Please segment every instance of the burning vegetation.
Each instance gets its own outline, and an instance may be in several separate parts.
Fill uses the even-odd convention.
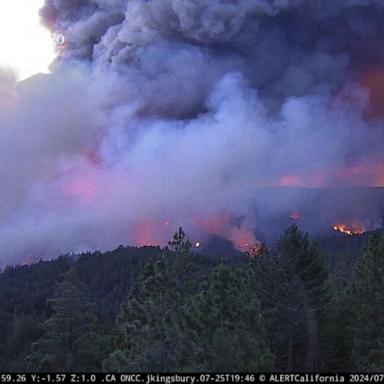
[[[290,213],[289,218],[294,221],[298,221],[300,219],[300,215],[299,213],[295,211],[295,212]]]
[[[265,247],[261,242],[257,241],[256,243],[250,244],[249,243],[239,244],[239,249],[243,250],[245,254],[249,256],[250,257],[255,257],[261,254],[265,248]]]
[[[336,224],[333,226],[333,230],[349,236],[355,236],[362,235],[367,230],[360,224],[355,224],[357,223],[352,224],[338,223],[340,224]]]

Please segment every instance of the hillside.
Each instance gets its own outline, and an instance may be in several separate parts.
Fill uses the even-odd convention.
[[[113,326],[121,304],[126,298],[132,285],[148,260],[159,257],[162,249],[154,247],[147,247],[137,248],[121,246],[115,250],[104,253],[99,252],[62,256],[52,261],[43,261],[30,265],[7,267],[0,275],[0,350],[4,352],[0,356],[0,370],[7,371],[25,369],[25,357],[30,353],[31,343],[35,342],[42,334],[41,324],[52,315],[52,306],[47,300],[54,296],[55,288],[62,274],[68,271],[71,266],[75,268],[80,280],[87,285],[87,295],[100,321],[105,332],[110,332]],[[368,234],[361,236],[347,236],[332,232],[329,236],[317,239],[323,252],[326,256],[332,277],[349,278],[360,250],[367,240]],[[191,257],[207,274],[219,260],[218,255],[225,255],[224,243],[209,255],[217,254],[215,257],[195,254]],[[248,265],[248,258],[232,249],[228,248],[229,261],[231,265],[244,268]]]

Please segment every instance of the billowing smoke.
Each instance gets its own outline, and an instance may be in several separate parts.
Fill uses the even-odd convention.
[[[121,244],[163,244],[177,226],[183,225],[195,240],[207,235],[223,236],[237,245],[254,241],[256,232],[271,218],[299,208],[307,192],[300,190],[275,193],[273,187],[335,187],[384,186],[384,4],[382,0],[96,0],[47,0],[40,14],[48,28],[64,35],[67,41],[49,75],[39,75],[18,84],[10,73],[0,73],[0,250],[2,263],[30,256],[52,257],[64,252],[109,248]],[[327,202],[327,208],[345,216],[367,212],[374,222],[381,212],[363,207],[367,201],[362,191],[347,204]],[[305,204],[319,204],[315,197]],[[324,212],[319,205],[319,223]]]

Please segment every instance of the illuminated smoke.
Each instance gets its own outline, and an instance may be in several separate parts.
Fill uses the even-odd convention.
[[[285,219],[298,205],[302,195],[281,194],[277,199],[263,187],[315,187],[384,186],[384,134],[382,118],[384,58],[384,3],[380,0],[270,0],[211,1],[207,0],[89,0],[85,1],[47,0],[41,15],[52,31],[65,36],[65,46],[60,48],[60,56],[50,75],[37,76],[18,85],[8,73],[0,73],[0,213],[2,261],[16,260],[32,254],[51,257],[63,252],[110,248],[122,244],[164,244],[180,224],[195,238],[203,239],[202,234],[212,234],[225,237],[235,243],[256,243],[256,233],[271,216],[281,214]],[[218,217],[225,218],[211,231],[208,223]],[[365,207],[355,204],[344,209],[367,212]]]

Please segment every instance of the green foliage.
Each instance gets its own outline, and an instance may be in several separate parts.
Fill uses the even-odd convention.
[[[303,285],[306,292],[310,298],[311,303],[316,306],[320,306],[327,302],[329,286],[328,277],[328,270],[326,266],[324,258],[320,251],[318,244],[310,241],[307,234],[303,234],[296,225],[291,225],[286,231],[283,237],[281,237],[279,244],[279,252],[280,258],[285,259],[290,266],[290,273],[292,276],[297,275]]]
[[[55,285],[59,275],[68,270],[68,259],[61,257],[51,262],[40,262],[30,266],[7,267],[0,276],[0,321],[1,325],[0,338],[0,371],[17,372],[26,370],[25,361],[26,355],[30,353],[31,343],[35,341],[41,336],[42,332],[39,324],[46,320],[51,310],[47,302],[47,298],[53,295]]]
[[[222,264],[214,268],[212,279],[208,288],[190,298],[178,316],[179,343],[185,348],[179,348],[179,367],[186,370],[199,371],[265,371],[273,368],[273,356],[269,349],[259,302],[252,287],[251,281],[245,272],[238,270],[233,271],[229,266]]]
[[[352,368],[351,357],[352,343],[351,336],[350,321],[352,317],[353,309],[352,297],[350,292],[350,288],[345,281],[345,283],[334,288],[331,300],[326,307],[326,312],[324,321],[325,325],[325,343],[326,347],[325,354],[325,364],[327,369],[334,372],[341,371],[348,371]]]
[[[122,247],[110,252],[87,253],[80,256],[66,256],[47,262],[41,262],[28,266],[7,267],[0,275],[0,371],[56,370],[100,370],[102,361],[108,371],[215,371],[286,370],[383,371],[384,288],[383,233],[378,232],[372,237],[359,259],[352,282],[350,272],[356,260],[356,249],[366,237],[340,237],[323,241],[321,245],[330,251],[326,257],[333,269],[330,280],[320,248],[295,226],[291,226],[282,236],[276,248],[266,248],[256,257],[237,256],[228,259],[229,263],[219,263],[217,258],[191,253],[191,245],[180,227],[164,251],[157,247]]]
[[[263,253],[252,261],[255,282],[266,318],[268,333],[271,343],[272,352],[276,355],[278,369],[291,371],[296,369],[313,370],[321,367],[323,329],[321,327],[325,304],[329,298],[329,289],[327,268],[317,245],[309,240],[307,235],[302,233],[296,225],[291,225],[279,240],[277,254]]]
[[[204,273],[189,255],[190,244],[185,238],[185,234],[181,228],[174,236],[173,241],[169,243],[171,249],[167,249],[161,254],[148,262],[130,292],[127,301],[123,304],[114,330],[113,349],[109,357],[104,363],[104,369],[111,371],[128,371],[132,370],[167,371],[174,369],[177,352],[173,323],[175,314],[179,311],[184,298],[196,290],[199,279]]]
[[[30,266],[7,267],[0,276],[0,371],[10,371],[15,372],[27,370],[25,359],[31,350],[31,344],[39,339],[43,332],[40,325],[52,314],[52,306],[48,303],[48,299],[54,296],[55,287],[62,274],[68,270],[71,263],[75,266],[80,280],[86,283],[88,287],[88,295],[105,330],[109,331],[114,324],[121,302],[125,299],[132,284],[142,267],[148,259],[160,253],[160,248],[148,247],[137,248],[120,246],[116,250],[104,253],[97,252],[84,254],[79,257],[71,256],[64,256],[51,261],[41,261]]]
[[[351,300],[353,307],[351,323],[352,339],[352,357],[353,369],[360,371],[371,372],[382,372],[384,369],[384,231],[380,231],[370,237],[367,246],[359,259],[357,264],[351,292],[352,296]]]
[[[44,333],[38,341],[32,344],[32,352],[26,359],[31,369],[39,371],[57,371],[59,366],[61,371],[95,371],[100,370],[100,365],[104,348],[104,342],[99,321],[92,311],[91,306],[87,298],[85,284],[80,282],[74,269],[74,267],[64,274],[56,289],[55,298],[50,300],[54,311],[53,315],[43,324]]]
[[[96,309],[98,315],[106,329],[111,329],[114,325],[121,303],[125,300],[132,285],[148,259],[155,257],[160,254],[160,248],[156,247],[146,247],[138,248],[121,246],[113,251],[102,253],[98,252],[91,254],[85,254],[80,257],[76,263],[76,268],[80,279],[88,285],[89,293],[90,298]]]

